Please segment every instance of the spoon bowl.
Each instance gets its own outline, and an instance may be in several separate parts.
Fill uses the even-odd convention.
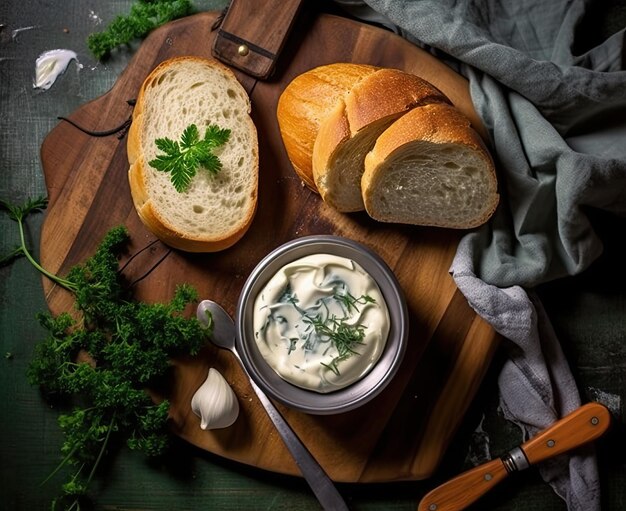
[[[210,300],[204,300],[198,305],[196,313],[197,318],[202,324],[207,325],[212,322],[213,333],[211,341],[217,347],[228,350],[236,354],[236,333],[234,323],[232,319],[222,306],[215,302]],[[210,318],[207,314],[208,311]]]

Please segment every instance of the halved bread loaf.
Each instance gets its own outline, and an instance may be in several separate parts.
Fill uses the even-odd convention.
[[[246,92],[230,69],[215,60],[192,57],[180,57],[163,62],[153,70],[144,82],[139,92],[128,137],[129,181],[133,201],[139,216],[148,229],[168,245],[182,250],[196,252],[212,252],[228,248],[242,237],[252,222],[256,210],[258,187],[258,142],[256,129],[250,116],[251,104]],[[190,124],[196,124],[202,138],[207,127],[213,124],[231,131],[229,140],[215,151],[222,164],[221,170],[215,176],[199,169],[186,192],[179,193],[174,187],[169,173],[156,170],[148,164],[159,152],[155,144],[155,139],[167,137],[178,142],[182,133]]]
[[[362,193],[367,213],[378,221],[463,229],[476,227],[487,221],[494,211],[499,201],[496,176],[492,159],[479,135],[471,128],[469,120],[454,107],[444,104],[430,104],[414,109],[400,118],[379,136],[373,149],[365,159],[365,169],[361,182]]]
[[[338,98],[332,111],[321,123],[313,149],[313,174],[316,186],[324,201],[341,212],[351,212],[363,210],[364,205],[361,193],[361,178],[363,173],[365,156],[371,150],[380,134],[398,118],[417,106],[432,103],[449,103],[448,98],[432,84],[412,74],[395,69],[382,68],[365,77],[356,84],[343,96]]]
[[[341,97],[361,80],[379,69],[373,66],[348,63],[335,63],[314,68],[299,75],[291,81],[280,96],[277,107],[277,117],[282,139],[289,158],[296,172],[305,184],[314,191],[317,191],[313,177],[312,162],[313,147],[321,122],[325,119]]]

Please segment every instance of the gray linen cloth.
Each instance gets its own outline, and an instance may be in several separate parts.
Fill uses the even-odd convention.
[[[588,215],[593,208],[624,216],[626,211],[626,48],[623,30],[583,54],[573,54],[581,36],[577,32],[592,2],[580,0],[365,0],[337,0],[347,11],[364,20],[381,23],[441,58],[469,79],[473,103],[489,133],[499,175],[501,203],[490,223],[462,238],[451,268],[453,278],[474,309],[504,336],[508,357],[499,376],[500,403],[505,416],[521,427],[527,438],[581,404],[576,383],[543,308],[531,289],[538,284],[583,271],[598,257],[603,248]],[[539,467],[542,476],[566,502],[569,510],[593,511],[601,508],[598,473],[592,447],[545,463]]]

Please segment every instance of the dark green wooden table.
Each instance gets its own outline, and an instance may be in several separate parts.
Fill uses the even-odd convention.
[[[89,54],[85,42],[88,34],[101,29],[118,14],[128,12],[131,0],[111,2],[6,0],[0,4],[0,197],[17,203],[46,192],[39,160],[40,143],[57,122],[57,115],[67,115],[82,104],[107,92],[128,62],[136,46],[120,51],[104,64],[96,62]],[[584,400],[599,399],[612,407],[616,419],[614,429],[597,444],[602,477],[603,510],[626,510],[626,430],[623,415],[626,385],[626,278],[620,268],[624,260],[622,247],[626,221],[598,216],[596,224],[606,244],[605,255],[584,274],[542,286],[539,290],[572,365]],[[46,308],[40,277],[23,258],[0,270],[0,510],[45,510],[58,491],[57,480],[40,485],[58,463],[61,438],[56,421],[58,411],[49,407],[26,381],[25,373],[34,347],[44,333],[35,320],[35,314]],[[141,455],[124,450],[111,459],[93,486],[97,509],[137,509],[168,510],[200,509],[245,510],[318,509],[317,503],[301,478],[281,476],[233,463],[175,440],[174,452],[161,462],[149,462]],[[338,485],[352,510],[415,510],[421,496],[433,486],[471,465],[473,459],[484,459],[487,446],[491,456],[499,456],[521,441],[518,429],[502,419],[497,408],[496,377],[500,363],[497,357],[438,473],[430,481],[372,485]],[[565,510],[564,504],[532,469],[506,481],[472,508],[500,510]],[[42,51],[63,47],[76,51],[83,68],[79,71],[73,64],[51,89],[43,93],[33,89],[35,59]],[[626,19],[626,0],[597,3],[584,28],[581,51],[623,27]],[[3,212],[0,216],[0,255],[7,254],[17,243],[16,227]],[[37,254],[42,214],[28,220],[28,241]],[[225,0],[194,1],[198,10],[221,9]],[[334,9],[324,1],[321,8]]]

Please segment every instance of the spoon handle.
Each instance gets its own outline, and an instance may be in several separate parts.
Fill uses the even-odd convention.
[[[250,383],[260,401],[301,471],[306,481],[322,506],[326,510],[347,511],[348,507],[331,480],[270,400],[251,378]]]
[[[347,506],[331,480],[260,387],[254,382],[243,363],[235,345],[235,333],[233,321],[226,311],[218,304],[210,300],[204,300],[198,305],[197,317],[200,322],[206,325],[209,317],[214,318],[213,333],[213,343],[218,347],[229,350],[234,356],[249,381],[251,386],[295,461],[305,479],[320,503],[325,510],[338,511],[348,511]],[[210,317],[206,313],[210,311]]]

